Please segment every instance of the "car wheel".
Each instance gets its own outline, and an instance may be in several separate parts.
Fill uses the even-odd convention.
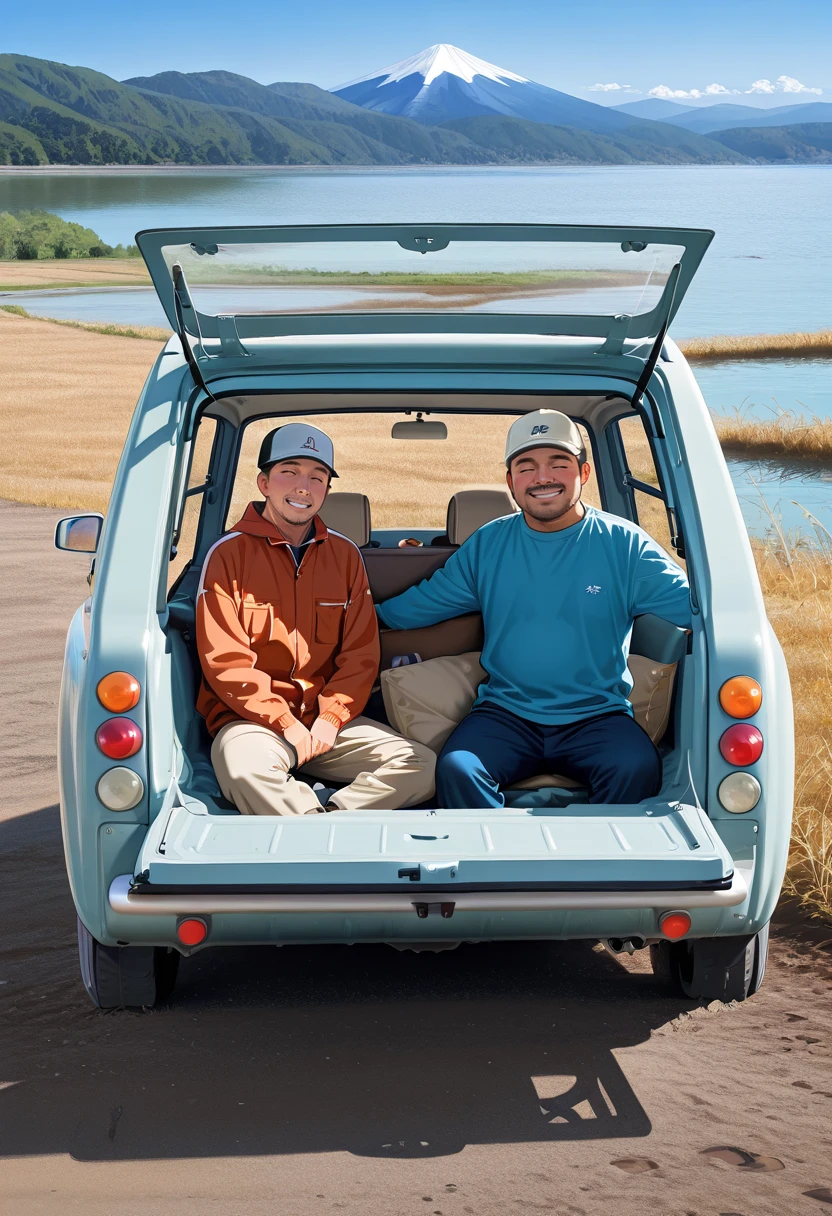
[[[672,943],[665,941],[651,945],[650,950],[654,975],[690,999],[727,1002],[744,1000],[758,991],[764,976],[768,953],[769,927],[768,922],[757,934],[717,938],[706,938]]]
[[[139,946],[111,947],[97,941],[79,919],[78,924],[78,945],[81,976],[88,994],[95,1005],[102,1009],[152,1007],[169,999],[175,986],[180,957],[177,951],[163,947]]]

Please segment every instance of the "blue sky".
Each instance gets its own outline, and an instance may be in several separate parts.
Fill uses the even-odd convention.
[[[581,4],[559,0],[424,0],[415,5],[389,0],[293,0],[251,0],[234,6],[219,0],[142,0],[141,5],[113,4],[111,0],[85,0],[78,6],[55,0],[9,6],[2,22],[2,49],[96,68],[119,79],[171,69],[190,71],[224,68],[262,81],[305,80],[329,88],[408,56],[435,42],[451,42],[478,56],[550,86],[604,103],[633,100],[659,87],[688,94],[719,85],[730,94],[712,93],[701,99],[778,105],[832,98],[832,1],[824,0],[662,0],[589,0]],[[629,85],[633,91],[592,88],[598,85]]]

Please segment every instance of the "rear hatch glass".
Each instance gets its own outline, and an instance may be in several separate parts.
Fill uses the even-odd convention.
[[[713,234],[701,230],[586,227],[552,225],[376,225],[356,226],[159,230],[140,233],[136,237],[171,323],[176,325],[173,279],[175,267],[187,286],[180,295],[188,331],[203,338],[218,336],[216,318],[236,317],[239,339],[289,333],[342,332],[478,332],[606,333],[611,317],[631,316],[630,337],[655,335],[667,313],[676,311]],[[676,265],[681,266],[671,301],[665,298],[667,284]]]

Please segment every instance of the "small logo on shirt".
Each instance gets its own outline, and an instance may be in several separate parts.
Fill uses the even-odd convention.
[[[587,594],[594,595],[598,595],[602,589],[600,585],[591,584],[585,589]]]

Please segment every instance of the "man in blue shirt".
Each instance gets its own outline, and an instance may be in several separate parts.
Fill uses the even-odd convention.
[[[633,804],[657,794],[661,781],[661,761],[652,740],[634,720],[628,696],[633,686],[626,663],[633,618],[649,612],[687,629],[691,623],[689,587],[682,569],[636,524],[583,504],[580,494],[591,473],[579,429],[564,413],[541,409],[518,419],[509,430],[506,449],[507,483],[520,511],[480,527],[430,578],[378,606],[381,623],[395,629],[419,628],[477,610],[484,616],[484,643],[481,662],[489,678],[480,686],[472,711],[450,736],[437,762],[437,787],[440,807],[504,807],[502,788],[543,772],[555,772],[588,786],[591,803]]]

